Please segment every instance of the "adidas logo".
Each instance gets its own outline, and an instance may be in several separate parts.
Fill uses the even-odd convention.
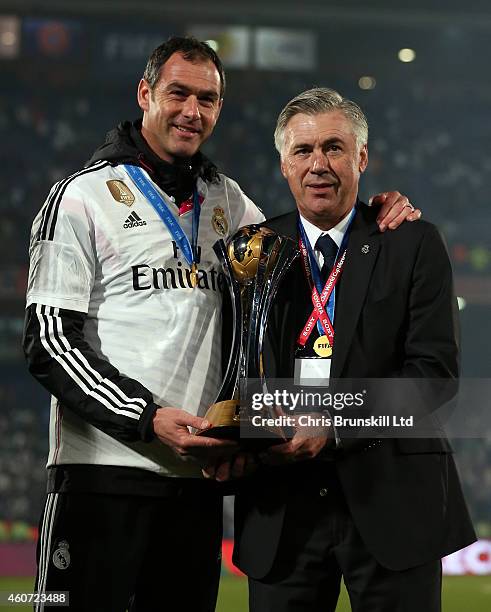
[[[125,229],[134,227],[147,225],[146,221],[142,220],[136,213],[137,212],[132,212],[128,217],[125,222],[123,226]]]

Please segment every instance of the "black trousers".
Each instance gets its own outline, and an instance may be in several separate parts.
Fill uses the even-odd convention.
[[[220,574],[222,523],[222,498],[215,493],[194,492],[172,497],[156,497],[75,493],[52,493],[48,495],[41,522],[37,553],[38,569],[36,584],[36,591],[69,591],[70,612],[155,612],[173,609],[192,612],[212,612],[215,608]],[[39,611],[55,608],[47,606],[34,608]]]
[[[366,548],[352,520],[339,483],[334,473],[327,476],[305,480],[297,480],[290,490],[295,492],[288,500],[284,528],[273,570],[262,580],[249,579],[250,612],[335,612],[342,577],[348,591],[352,612],[441,612],[441,564],[439,560],[403,571],[391,571],[381,566]]]

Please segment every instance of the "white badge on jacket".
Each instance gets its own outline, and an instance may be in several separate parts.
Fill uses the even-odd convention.
[[[294,385],[311,386],[317,386],[328,387],[329,383],[332,358],[295,358],[294,381]]]

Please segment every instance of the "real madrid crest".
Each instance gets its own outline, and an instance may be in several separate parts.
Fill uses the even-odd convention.
[[[61,540],[58,544],[56,549],[54,552],[52,557],[53,563],[57,569],[64,570],[68,568],[70,564],[71,557],[69,551],[69,543],[65,540]]]
[[[220,235],[220,236],[224,236],[228,234],[228,222],[225,215],[225,211],[220,207],[215,207],[213,210],[212,225],[216,233]]]
[[[117,202],[122,203],[130,207],[134,203],[135,199],[133,194],[123,181],[119,180],[110,180],[105,182],[106,183],[110,192],[113,197]]]

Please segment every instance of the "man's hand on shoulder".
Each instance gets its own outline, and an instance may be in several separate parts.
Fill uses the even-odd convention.
[[[207,464],[211,456],[224,456],[237,452],[237,443],[230,440],[220,440],[203,435],[197,436],[190,432],[189,427],[205,430],[211,427],[211,423],[200,417],[192,415],[184,410],[171,407],[159,407],[153,418],[153,426],[155,434],[160,441],[171,448],[179,456],[183,458],[190,456],[200,460],[200,463]]]
[[[406,196],[403,195],[397,191],[390,191],[381,193],[371,197],[368,204],[375,206],[380,206],[380,210],[377,219],[378,224],[381,232],[384,232],[387,228],[391,229],[395,229],[404,221],[415,221],[421,219],[422,213],[420,209],[415,209]]]

